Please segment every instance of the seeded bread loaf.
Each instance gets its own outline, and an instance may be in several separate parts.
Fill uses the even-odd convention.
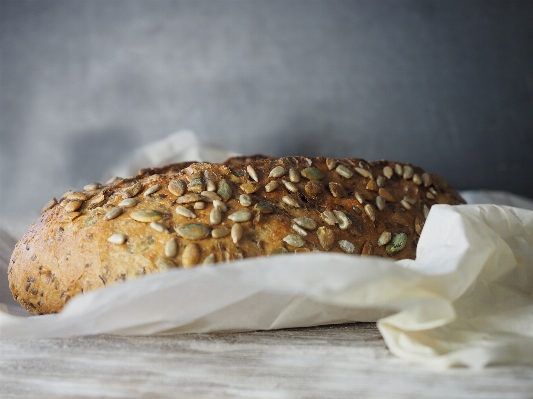
[[[395,259],[414,258],[418,239],[430,208],[434,203],[459,204],[465,201],[440,178],[411,165],[384,161],[370,162],[358,159],[336,159],[295,157],[275,158],[255,156],[229,159],[225,164],[183,163],[156,169],[142,169],[136,177],[110,180],[106,185],[90,184],[82,192],[68,191],[58,202],[54,199],[46,205],[39,220],[34,223],[16,246],[8,269],[10,286],[14,298],[33,314],[57,313],[72,296],[104,286],[172,268],[223,262],[258,256],[323,251],[379,256]]]

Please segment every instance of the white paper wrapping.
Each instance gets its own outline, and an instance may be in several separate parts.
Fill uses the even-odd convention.
[[[283,328],[358,321],[376,321],[391,352],[405,359],[439,368],[461,365],[477,368],[496,363],[533,363],[533,211],[519,208],[491,205],[454,206],[438,205],[432,208],[419,241],[416,260],[392,261],[388,259],[324,253],[273,256],[189,269],[177,269],[158,275],[149,276],[72,298],[60,314],[32,317],[22,317],[0,310],[0,338],[60,337],[102,333],[138,335],[218,331],[239,331]],[[179,147],[180,135],[173,135],[174,153],[184,152],[191,143],[183,138],[184,148]],[[168,157],[161,163],[151,159],[154,165],[187,159]],[[223,152],[214,151],[223,158]]]

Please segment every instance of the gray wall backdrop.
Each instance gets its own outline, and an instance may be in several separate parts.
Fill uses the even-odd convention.
[[[101,178],[106,168],[128,157],[132,149],[185,127],[196,131],[204,142],[246,153],[315,155],[408,161],[443,175],[459,189],[497,189],[533,198],[533,1],[495,1],[369,0],[243,1],[239,0],[195,1],[78,0],[62,1],[0,1],[0,223],[23,224],[35,216],[47,199]]]

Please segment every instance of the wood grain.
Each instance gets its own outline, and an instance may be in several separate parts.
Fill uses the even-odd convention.
[[[533,368],[514,366],[494,367],[479,371],[464,369],[456,369],[440,372],[409,364],[389,353],[374,323],[357,323],[334,326],[242,333],[206,334],[192,334],[154,337],[129,337],[105,335],[64,339],[0,340],[0,398],[280,398],[484,398],[533,398]]]

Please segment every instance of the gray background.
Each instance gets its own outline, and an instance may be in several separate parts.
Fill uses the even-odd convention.
[[[533,198],[533,2],[501,1],[269,1],[220,0],[216,1],[73,1],[0,1],[0,223],[23,229],[48,199],[101,178],[107,168],[126,159],[133,149],[184,127],[196,131],[203,142],[247,153],[315,155],[408,161],[445,176],[456,188],[504,190]]]

